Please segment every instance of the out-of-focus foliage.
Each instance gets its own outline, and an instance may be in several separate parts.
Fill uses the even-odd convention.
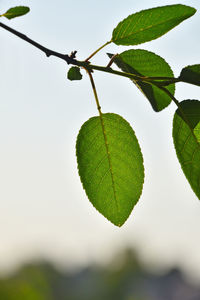
[[[30,265],[26,266],[10,277],[10,278],[0,280],[0,299],[5,300],[21,300],[25,299],[32,300],[53,300],[51,288],[50,284],[51,280],[55,278],[55,270],[50,267],[49,265]]]
[[[133,251],[128,250],[114,258],[105,268],[98,266],[90,266],[84,269],[75,272],[60,272],[49,264],[43,263],[25,266],[9,277],[0,280],[0,299],[3,300],[103,300],[171,300],[186,300],[190,299],[195,300],[200,300],[200,287],[193,287],[184,280],[179,270],[173,270],[163,275],[153,275],[149,272],[145,271],[140,265]]]

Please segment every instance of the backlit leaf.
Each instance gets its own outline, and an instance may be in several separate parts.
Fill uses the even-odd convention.
[[[135,134],[129,123],[120,116],[112,113],[106,113],[99,117],[93,117],[83,124],[78,135],[76,147],[77,151],[77,158],[79,173],[83,186],[90,201],[96,209],[115,225],[120,226],[125,222],[140,197],[142,190],[144,178],[144,171],[142,154]]]
[[[27,14],[30,10],[30,8],[25,6],[18,6],[11,8],[10,8],[5,14],[1,15],[7,18],[7,19],[11,19],[17,17]]]
[[[193,8],[185,5],[178,4],[176,5],[171,5],[153,8],[144,10],[129,16],[117,25],[113,32],[112,36],[112,40],[115,44],[120,45],[135,45],[143,43],[157,38],[163,35],[183,21],[188,18],[192,16],[197,11]]]
[[[114,61],[121,70],[125,72],[141,76],[152,77],[174,77],[173,73],[170,67],[164,59],[157,55],[151,52],[144,50],[136,49],[138,50],[129,50],[117,55]],[[143,93],[147,98],[156,112],[160,111],[169,105],[172,99],[164,92],[157,87],[140,81],[135,81],[131,79]],[[173,84],[166,87],[172,95],[175,91],[175,85]],[[111,59],[112,54],[108,54]]]
[[[199,86],[200,86],[200,64],[195,64],[197,65],[186,66],[188,67],[183,68],[183,70],[182,70],[179,78],[183,81],[189,83]]]
[[[193,190],[200,200],[200,101],[194,100],[186,100],[180,103],[181,111],[178,109],[175,114],[173,122],[173,138],[177,156],[181,165],[183,171]],[[182,111],[185,115],[183,117]],[[187,124],[188,121],[190,125]]]

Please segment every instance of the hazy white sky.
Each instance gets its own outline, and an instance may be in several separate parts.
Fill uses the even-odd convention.
[[[68,67],[57,58],[46,58],[42,52],[0,28],[0,82],[1,90],[0,113],[0,269],[7,268],[33,257],[44,256],[55,260],[61,264],[66,264],[70,261],[74,264],[83,264],[89,261],[101,261],[112,256],[113,252],[128,244],[138,248],[141,256],[146,262],[164,266],[176,264],[181,265],[190,272],[196,271],[200,279],[200,203],[192,191],[181,170],[175,154],[171,134],[173,114],[176,108],[173,104],[161,113],[155,113],[148,102],[128,79],[95,72],[95,79],[103,112],[112,112],[119,113],[132,125],[139,140],[143,153],[146,172],[143,194],[128,220],[122,228],[115,227],[95,210],[85,195],[78,176],[75,153],[76,137],[81,126],[88,118],[97,114],[95,103],[88,78],[85,73],[81,82],[68,82],[66,76]],[[153,0],[133,1],[65,1],[12,1],[12,6],[19,4],[29,5],[31,9],[30,15],[10,21],[2,19],[1,21],[26,34],[31,38],[54,50],[69,54],[73,50],[78,50],[78,59],[84,59],[94,50],[111,38],[112,30],[122,19],[139,10],[161,5],[174,4],[178,1],[159,1]],[[200,17],[200,4],[198,0],[181,1],[177,3],[187,4],[198,9],[197,14],[158,40],[140,45],[135,48],[147,49],[161,55],[171,66],[177,77],[183,66],[200,62],[200,44],[199,39]],[[200,91],[197,87],[178,84],[175,95],[179,99],[200,99]],[[93,63],[104,65],[108,62],[105,52],[118,53],[130,48],[110,45],[94,58]],[[2,12],[11,6],[6,0],[0,0],[0,8]]]

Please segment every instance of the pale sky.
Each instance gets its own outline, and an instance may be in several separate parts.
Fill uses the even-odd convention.
[[[69,82],[66,77],[68,66],[57,58],[46,58],[42,52],[0,28],[0,74],[1,90],[0,113],[0,270],[8,269],[27,260],[38,257],[45,257],[55,261],[62,265],[83,265],[93,261],[104,261],[126,245],[131,245],[138,249],[141,258],[148,264],[153,264],[159,268],[179,264],[183,269],[200,276],[200,202],[194,194],[183,174],[176,157],[171,134],[173,114],[176,108],[173,103],[161,113],[155,113],[148,102],[130,80],[112,75],[95,72],[94,76],[103,112],[113,112],[122,115],[131,125],[135,131],[143,152],[145,169],[145,182],[142,196],[123,228],[117,228],[96,211],[87,198],[79,180],[75,154],[76,137],[81,126],[88,118],[98,114],[89,81],[85,73],[83,80],[78,82]],[[26,16],[10,21],[1,19],[1,21],[22,32],[45,46],[62,53],[70,53],[73,49],[78,51],[77,59],[84,59],[96,49],[111,38],[112,31],[121,20],[129,15],[142,9],[177,3],[188,4],[198,10],[195,15],[159,39],[134,47],[152,51],[166,59],[177,77],[184,66],[200,62],[200,44],[199,39],[200,17],[200,4],[198,0],[184,1],[159,1],[153,0],[133,1],[93,1],[89,0],[81,1],[25,1],[12,1],[12,5],[24,4],[30,6],[31,12]],[[177,100],[192,99],[200,99],[200,89],[194,86],[179,84],[176,89]],[[109,62],[105,52],[119,53],[132,47],[118,47],[113,44],[104,49],[92,60],[94,64],[105,65]],[[11,6],[9,1],[0,0],[0,8],[2,12]]]

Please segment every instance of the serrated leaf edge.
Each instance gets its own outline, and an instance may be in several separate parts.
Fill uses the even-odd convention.
[[[101,215],[105,218],[112,224],[116,225],[116,226],[120,227],[127,221],[133,210],[133,209],[137,204],[138,203],[143,191],[145,176],[144,160],[140,145],[133,129],[129,122],[122,117],[123,116],[117,115],[121,118],[124,119],[133,131],[136,139],[137,139],[137,142],[141,155],[143,170],[143,180],[141,188],[141,191],[138,197],[138,201],[134,204],[132,209],[126,219],[123,223],[119,224],[113,222],[101,213],[90,200],[86,189],[80,173],[79,165],[77,163],[77,167],[80,180],[87,196],[89,200],[92,205],[98,212]],[[77,136],[78,138],[79,134],[87,121],[88,123],[89,121],[90,120],[97,117],[99,118],[101,116],[94,116],[88,119],[88,120],[84,122],[79,131]],[[77,152],[77,139],[76,142],[76,157],[78,158]],[[103,113],[103,115],[106,114],[115,114],[113,113]],[[77,158],[77,162],[78,160]]]
[[[129,15],[128,17],[124,19],[120,22],[118,24],[114,29],[112,35],[112,37],[111,42],[115,43],[117,45],[122,45],[118,43],[116,43],[116,38],[114,41],[113,37],[114,33],[119,25],[120,27],[124,21],[129,19],[130,18],[134,15],[137,15],[145,11],[149,10],[154,9],[154,8],[150,8],[152,9],[148,9],[142,10],[133,14]],[[156,27],[156,26],[164,24],[167,21],[154,25],[148,27],[143,30],[141,30],[141,29],[133,33],[126,36],[126,38],[136,34],[143,31],[143,32],[150,29],[151,28]],[[174,28],[170,28],[170,29],[163,34],[162,34],[156,38],[152,38],[146,41],[141,43],[137,43],[133,44],[134,43],[127,44],[123,46],[137,45],[151,41],[160,37]],[[190,17],[196,13],[196,9],[190,6],[179,4],[177,5],[179,5],[194,9],[194,12],[188,16],[188,18]],[[168,7],[173,6],[175,5],[166,5],[165,7]],[[170,21],[174,19],[173,17],[171,20],[170,18],[167,22]],[[157,9],[164,6],[158,6]],[[118,40],[122,40],[124,38],[122,38]],[[186,20],[185,18],[184,20]]]

